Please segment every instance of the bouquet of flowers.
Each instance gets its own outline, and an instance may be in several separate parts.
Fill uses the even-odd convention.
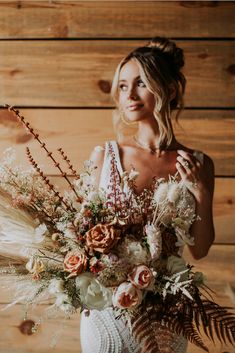
[[[62,148],[57,150],[70,171],[66,173],[30,125],[14,108],[8,106],[37,141],[68,184],[68,189],[63,195],[52,183],[37,164],[28,147],[26,152],[31,165],[29,171],[14,165],[14,156],[10,149],[6,150],[0,166],[0,254],[11,259],[13,264],[0,267],[0,274],[4,280],[5,286],[12,286],[11,279],[14,275],[15,295],[10,305],[20,302],[34,306],[46,299],[50,300],[50,312],[56,313],[61,309],[67,317],[81,310],[104,310],[111,306],[117,313],[117,318],[122,315],[131,327],[132,333],[143,349],[145,353],[161,352],[155,336],[166,328],[169,341],[173,334],[182,335],[206,351],[208,351],[200,336],[201,327],[212,340],[215,334],[221,342],[234,344],[235,336],[235,317],[227,309],[216,304],[210,296],[203,274],[194,270],[182,257],[182,248],[185,244],[194,245],[194,240],[190,235],[190,227],[197,218],[194,199],[183,183],[170,176],[169,180],[156,179],[151,188],[137,195],[134,183],[139,174],[134,170],[119,175],[111,146],[112,166],[109,191],[96,187],[94,181],[94,165],[89,161],[84,162],[84,171],[78,175]]]

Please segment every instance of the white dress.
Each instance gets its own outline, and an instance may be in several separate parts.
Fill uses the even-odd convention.
[[[140,353],[141,349],[140,348],[131,335],[129,329],[125,324],[124,320],[121,319],[115,320],[115,314],[112,308],[108,308],[101,311],[95,310],[91,310],[89,316],[86,316],[84,312],[81,315],[80,336],[82,351],[84,353]],[[111,156],[109,152],[109,146],[111,145],[115,154],[115,158],[118,171],[121,175],[123,171],[120,159],[118,147],[116,141],[107,141],[105,145],[105,153],[102,171],[101,172],[100,182],[99,186],[106,190],[110,180],[111,163]],[[186,353],[187,347],[187,340],[181,336],[176,335],[172,346],[174,353]],[[202,162],[203,160],[203,156],[202,152],[196,151],[194,153],[195,157]]]

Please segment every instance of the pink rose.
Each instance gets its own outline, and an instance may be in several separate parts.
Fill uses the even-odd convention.
[[[118,286],[113,295],[112,300],[114,306],[124,309],[125,308],[134,308],[136,307],[141,303],[142,299],[142,292],[131,283],[129,282],[123,282]]]
[[[82,252],[78,251],[71,251],[67,253],[64,259],[64,269],[65,271],[70,273],[71,274],[67,277],[69,278],[75,276],[76,276],[85,270],[87,266],[87,258]]]
[[[143,265],[138,265],[140,266],[136,266],[129,276],[129,278],[132,284],[136,286],[138,288],[143,289],[147,288],[153,284],[154,277],[152,272],[147,266]]]

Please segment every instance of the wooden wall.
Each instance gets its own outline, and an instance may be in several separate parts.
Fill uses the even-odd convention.
[[[32,124],[51,149],[62,147],[69,154],[74,164],[79,170],[93,147],[107,139],[115,138],[112,128],[111,114],[113,107],[109,93],[115,68],[121,58],[133,48],[143,44],[153,36],[162,35],[172,38],[185,50],[186,63],[185,74],[187,78],[186,107],[181,119],[182,129],[177,129],[177,136],[189,146],[202,150],[214,159],[216,170],[216,181],[214,211],[216,230],[216,240],[207,258],[194,262],[186,251],[186,257],[208,276],[209,285],[219,293],[216,299],[221,304],[234,306],[235,222],[234,216],[235,190],[235,123],[234,101],[235,49],[234,44],[235,26],[234,17],[235,3],[227,1],[54,1],[24,1],[0,1],[0,104],[7,103],[21,108],[21,112]],[[49,347],[50,340],[60,324],[59,320],[50,320],[42,325],[38,332],[30,336],[22,333],[22,307],[18,305],[13,308],[0,313],[0,353],[19,353],[80,352],[79,343],[79,317],[74,318],[67,323],[59,334],[60,338],[55,349]],[[19,161],[26,165],[25,148],[28,144],[33,154],[55,182],[61,183],[56,172],[35,143],[9,112],[0,110],[0,152],[11,145],[15,146],[19,154]],[[211,353],[235,353],[234,349],[230,347],[223,348],[209,343]],[[0,307],[10,300],[5,293],[0,293]],[[190,345],[187,353],[200,353],[199,349]],[[35,311],[30,318],[35,320],[39,312]]]

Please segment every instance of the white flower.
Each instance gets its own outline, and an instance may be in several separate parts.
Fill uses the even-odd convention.
[[[179,217],[177,217],[173,219],[173,225],[175,225],[182,229],[182,230],[187,231],[189,230],[190,225],[187,220],[185,220]]]
[[[63,293],[58,293],[56,297],[55,305],[57,306],[63,311],[67,313],[70,313],[74,311],[74,307],[72,305],[71,300],[67,294]]]
[[[87,196],[87,200],[93,203],[99,203],[100,201],[100,196],[99,192],[95,191],[91,191]]]
[[[58,230],[63,232],[66,228],[67,227],[66,223],[62,222],[56,222],[56,226]]]
[[[157,204],[162,202],[166,200],[168,191],[168,183],[164,182],[160,184],[157,188],[154,194],[153,198],[154,200]]]
[[[54,294],[59,293],[63,293],[64,287],[64,281],[62,279],[58,279],[54,278],[55,279],[51,279],[49,284],[48,289],[49,293]]]
[[[186,232],[179,227],[175,227],[175,233],[177,237],[177,242],[174,244],[179,247],[183,246],[187,244],[188,245],[194,245],[194,237],[191,237],[189,233],[187,232]]]
[[[101,285],[99,281],[90,273],[87,272],[80,275],[76,278],[76,286],[80,293],[81,302],[89,309],[94,309],[101,310],[106,308],[112,305],[112,290]]]
[[[145,264],[148,262],[149,258],[148,254],[147,249],[142,246],[141,243],[130,238],[126,237],[123,242],[119,248],[120,257],[125,258],[132,264],[138,265],[139,264]]]
[[[77,237],[77,233],[75,228],[73,224],[71,223],[67,223],[66,228],[63,230],[64,236],[70,239],[76,239]]]
[[[38,243],[42,242],[44,239],[45,235],[49,234],[48,230],[45,224],[43,223],[44,224],[40,224],[35,230],[35,242]]]
[[[9,165],[13,163],[16,159],[16,152],[15,148],[9,147],[7,148],[3,151],[4,160],[3,158],[3,163],[5,163]]]
[[[139,176],[139,172],[133,169],[132,169],[130,173],[129,174],[129,180],[134,180]]]
[[[149,250],[151,255],[152,260],[157,260],[160,256],[162,248],[162,238],[160,229],[156,227],[156,226],[152,224],[148,224],[147,226],[146,224],[145,230],[147,237],[147,242],[149,246]]]
[[[181,189],[178,183],[171,183],[169,184],[169,188],[168,192],[167,197],[169,201],[174,203],[177,202],[181,194]]]
[[[187,268],[185,260],[181,257],[177,257],[177,256],[172,255],[168,257],[167,263],[167,267],[168,271],[172,274],[176,274],[183,271],[187,270],[189,268]],[[188,279],[188,272],[186,271],[185,273],[181,274],[180,278],[182,282],[183,281]]]

